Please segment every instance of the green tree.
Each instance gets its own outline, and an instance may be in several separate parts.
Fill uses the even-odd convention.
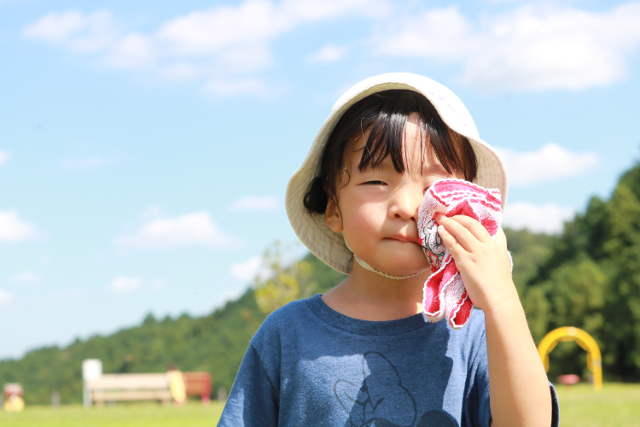
[[[523,300],[528,319],[535,339],[539,340],[548,331],[559,326],[575,326],[584,329],[594,337],[601,347],[605,378],[637,381],[640,377],[640,166],[636,165],[624,173],[608,202],[596,197],[591,199],[584,214],[580,214],[566,224],[563,232],[552,244],[550,256],[539,267],[534,277],[530,279]],[[576,346],[564,345],[553,351],[551,366],[565,371],[583,372],[583,353]]]
[[[287,255],[291,253],[291,248],[284,247],[280,242],[276,241],[272,246],[266,250],[263,259],[263,265],[267,267],[267,279],[256,278],[254,285],[256,301],[262,312],[267,315],[279,308],[294,300],[305,299],[317,293],[324,293],[342,281],[346,276],[333,270],[316,258],[313,254],[309,254],[303,258],[286,265],[284,260],[292,257]]]

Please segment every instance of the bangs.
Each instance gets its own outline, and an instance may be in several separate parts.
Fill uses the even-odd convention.
[[[477,168],[472,165],[465,165],[463,159],[469,156],[459,152],[464,150],[463,138],[473,153],[472,149],[466,139],[452,132],[440,118],[436,110],[426,98],[416,92],[400,90],[392,90],[378,93],[372,96],[380,97],[379,111],[375,115],[361,118],[361,135],[370,130],[358,167],[359,170],[378,167],[389,155],[397,173],[412,172],[407,170],[408,154],[405,149],[405,128],[411,114],[418,113],[418,136],[420,144],[420,169],[421,174],[429,151],[433,153],[446,172],[453,175],[456,170],[464,171],[465,180],[472,181],[475,177]],[[473,155],[473,162],[475,166],[475,155]]]
[[[406,124],[408,120],[408,116],[397,114],[388,115],[384,114],[379,114],[368,127],[363,125],[363,129],[370,131],[368,137],[363,147],[358,150],[363,152],[357,168],[361,171],[370,168],[376,168],[388,157],[390,157],[395,170],[399,173],[407,172],[408,154],[404,146],[406,142],[404,137]],[[426,153],[429,148],[427,141],[430,139],[426,132],[427,130],[420,119],[418,129],[418,135],[420,146],[420,165],[424,164]],[[422,165],[419,172],[422,173]]]

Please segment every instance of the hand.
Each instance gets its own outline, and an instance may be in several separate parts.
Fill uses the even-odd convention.
[[[519,300],[516,289],[511,276],[511,263],[507,250],[506,236],[500,227],[497,232],[495,241],[481,224],[471,217],[460,215],[449,218],[443,215],[439,215],[436,220],[439,225],[438,231],[445,245],[454,259],[472,303],[476,306],[486,311],[512,301]]]

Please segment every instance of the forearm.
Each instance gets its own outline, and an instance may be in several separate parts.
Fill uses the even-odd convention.
[[[486,333],[492,418],[492,427],[536,426],[547,427],[551,425],[552,408],[549,385],[544,368],[530,333],[522,305],[517,297],[485,311],[486,323]]]

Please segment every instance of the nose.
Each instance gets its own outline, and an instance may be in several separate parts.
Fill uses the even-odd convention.
[[[395,192],[390,202],[389,213],[393,218],[413,221],[417,223],[418,211],[423,198],[422,186],[415,183],[400,186]]]

